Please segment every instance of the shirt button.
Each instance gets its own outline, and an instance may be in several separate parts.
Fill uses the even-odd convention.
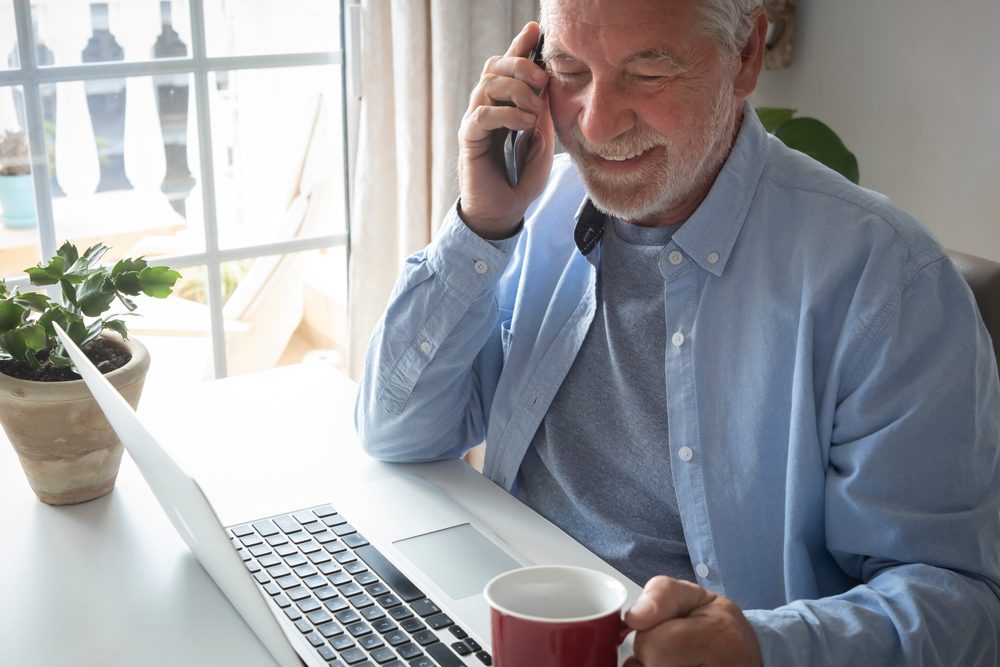
[[[681,460],[685,462],[691,461],[693,457],[693,450],[689,447],[683,447],[679,449],[678,455]]]
[[[671,341],[676,348],[682,346],[685,340],[684,334],[680,332],[677,332],[673,334]]]
[[[710,252],[707,257],[708,263],[713,265],[718,263],[720,257],[719,253],[715,252]]]
[[[668,258],[669,263],[675,266],[680,265],[683,260],[683,256],[681,252],[675,250],[669,253]]]
[[[699,578],[703,578],[707,577],[709,573],[709,569],[707,565],[703,563],[698,563],[695,567],[695,573]]]
[[[479,274],[485,274],[488,270],[488,265],[485,261],[481,260],[477,260],[474,264],[474,270]]]
[[[431,349],[431,343],[426,340],[421,342],[419,348],[420,346],[421,351],[425,353],[429,353]]]

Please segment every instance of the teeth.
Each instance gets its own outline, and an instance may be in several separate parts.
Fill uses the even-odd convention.
[[[600,156],[607,160],[620,162],[632,159],[639,156],[645,152],[645,150],[641,150],[625,156]]]

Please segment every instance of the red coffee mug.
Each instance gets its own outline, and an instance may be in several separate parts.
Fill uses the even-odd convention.
[[[484,595],[491,608],[491,627],[493,659],[495,667],[617,667],[619,646],[631,630],[622,619],[621,612],[627,598],[626,588],[612,576],[594,570],[570,566],[535,566],[514,570],[497,576],[485,586]]]

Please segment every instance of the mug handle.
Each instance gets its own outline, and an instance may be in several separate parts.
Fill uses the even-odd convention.
[[[621,646],[624,641],[629,634],[635,630],[628,625],[627,625],[623,617],[619,617],[617,645]]]

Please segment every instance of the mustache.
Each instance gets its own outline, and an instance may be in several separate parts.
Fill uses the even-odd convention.
[[[608,159],[624,159],[640,154],[656,147],[663,146],[669,150],[672,145],[671,140],[647,126],[638,126],[617,137],[610,142],[598,144],[592,143],[583,136],[579,126],[574,124],[571,129],[572,137],[583,151]]]

